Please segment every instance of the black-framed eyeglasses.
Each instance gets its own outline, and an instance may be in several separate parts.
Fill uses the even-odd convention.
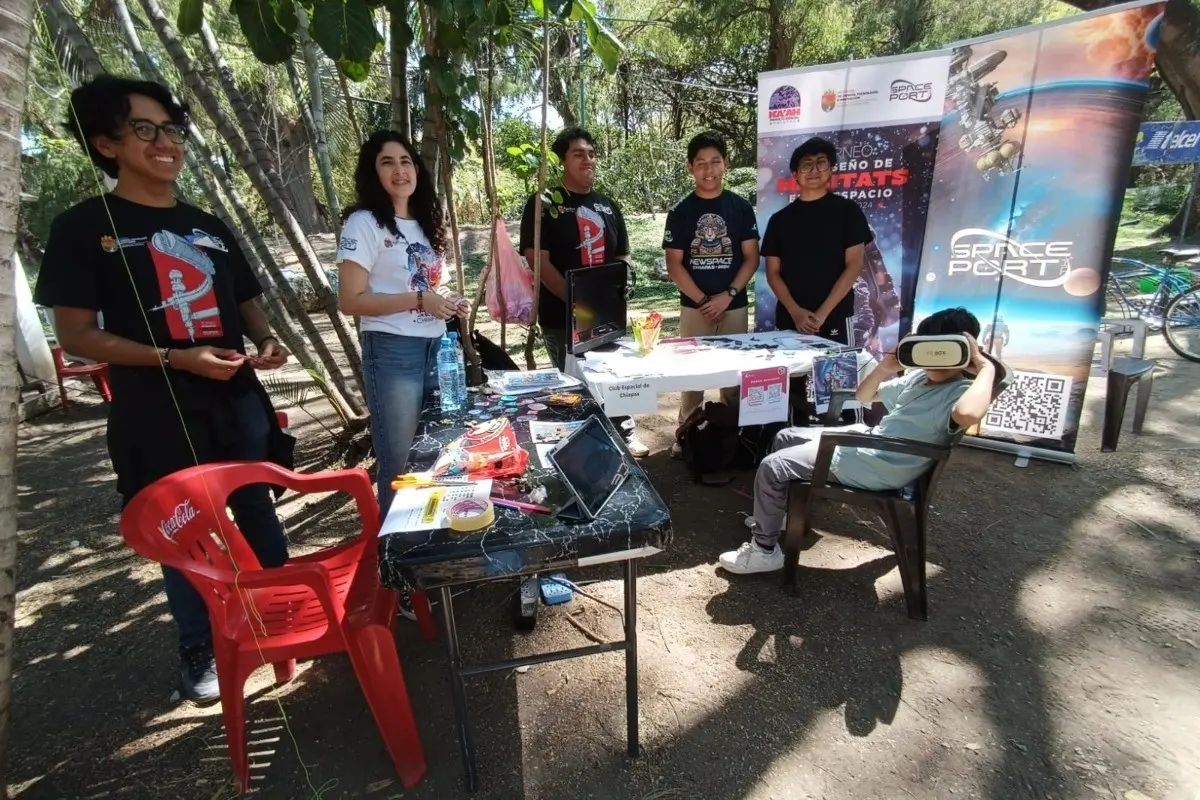
[[[134,119],[126,123],[133,131],[137,138],[146,142],[154,142],[157,138],[160,130],[169,141],[178,144],[184,143],[188,137],[188,130],[186,126],[170,123],[158,125],[148,120]]]
[[[829,171],[832,167],[831,163],[825,160],[801,163],[798,167],[798,171],[802,173],[810,173],[815,171],[822,172]]]

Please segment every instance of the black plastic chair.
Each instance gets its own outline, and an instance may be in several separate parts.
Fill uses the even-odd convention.
[[[1102,432],[1102,452],[1114,452],[1117,447],[1129,394],[1135,383],[1138,389],[1132,431],[1136,434],[1141,434],[1151,395],[1156,361],[1128,357],[1115,359],[1107,374],[1107,391]]]
[[[879,516],[887,527],[898,564],[909,618],[927,620],[926,575],[925,556],[929,501],[952,450],[965,432],[960,431],[947,446],[940,446],[909,440],[863,433],[830,431],[822,434],[813,476],[810,482],[792,482],[789,494],[789,509],[785,543],[784,587],[798,594],[798,571],[801,548],[809,532],[814,502],[821,498],[865,508]],[[843,486],[830,481],[829,470],[836,447],[851,448],[868,448],[929,458],[931,463],[925,474],[904,489],[876,492]],[[992,394],[993,402],[1012,382],[1012,373],[1003,363],[984,353],[996,368]],[[827,419],[836,418],[846,394],[834,397]]]

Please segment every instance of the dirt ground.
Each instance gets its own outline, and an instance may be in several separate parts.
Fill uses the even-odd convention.
[[[1200,527],[1198,506],[1200,367],[1176,359],[1158,339],[1150,344],[1161,365],[1143,437],[1125,430],[1116,454],[1098,452],[1105,385],[1092,380],[1075,467],[1038,462],[1019,470],[1008,456],[961,447],[937,494],[929,542],[930,620],[907,619],[897,573],[880,523],[834,507],[819,521],[820,540],[803,555],[803,592],[783,595],[776,577],[732,578],[714,569],[716,555],[744,540],[750,474],[726,488],[698,488],[667,455],[675,396],[663,396],[659,415],[640,418],[643,436],[655,450],[644,464],[673,512],[675,544],[643,565],[639,589],[642,758],[624,755],[623,659],[611,654],[474,679],[468,689],[479,749],[480,798],[863,798],[1088,798],[1190,800],[1200,796]],[[22,426],[19,447],[20,518],[19,597],[10,791],[23,800],[74,798],[160,798],[208,800],[233,796],[219,708],[199,709],[171,697],[178,662],[157,570],[126,549],[117,533],[118,502],[105,450],[103,405],[85,394],[65,420],[57,411]],[[442,642],[421,640],[412,625],[401,620],[396,635],[430,770],[421,785],[405,792],[397,781],[347,660],[334,656],[306,665],[287,687],[271,688],[265,669],[252,678],[251,736],[256,792],[264,798],[464,798]],[[607,637],[620,636],[618,615],[585,597],[544,613],[534,634],[517,634],[508,621],[509,582],[468,590],[455,600],[468,661],[489,660],[588,643],[566,616]],[[319,545],[353,533],[353,516],[336,502],[286,500],[282,507],[295,548]],[[329,438],[315,421],[293,409],[303,470],[329,463]],[[599,597],[618,603],[622,586],[614,569],[592,568],[572,575]]]

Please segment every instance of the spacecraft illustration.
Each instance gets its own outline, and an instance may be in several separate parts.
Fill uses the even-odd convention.
[[[958,112],[965,132],[959,139],[959,147],[966,153],[978,153],[975,165],[985,180],[1017,171],[1015,161],[1021,150],[1021,145],[1014,140],[1005,138],[1006,132],[1016,125],[1022,114],[1014,109],[1006,109],[996,117],[993,113],[999,92],[995,83],[980,83],[982,79],[1006,59],[1007,51],[996,51],[973,63],[969,63],[972,53],[970,46],[956,49],[951,61],[947,93]]]

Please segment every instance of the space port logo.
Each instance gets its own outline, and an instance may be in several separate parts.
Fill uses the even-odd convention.
[[[1032,286],[1046,288],[1065,286],[1071,277],[1073,241],[1043,241],[1021,242],[991,230],[978,228],[966,228],[955,233],[950,242],[951,257],[948,266],[948,275],[972,275],[980,277],[1002,277]]]
[[[770,124],[780,124],[794,122],[800,119],[801,113],[801,96],[796,87],[789,85],[782,85],[773,91],[768,101],[768,120]]]
[[[932,99],[933,94],[932,90],[933,84],[929,82],[921,83],[914,83],[905,79],[896,79],[890,84],[889,101],[902,101],[909,100],[924,103]]]

